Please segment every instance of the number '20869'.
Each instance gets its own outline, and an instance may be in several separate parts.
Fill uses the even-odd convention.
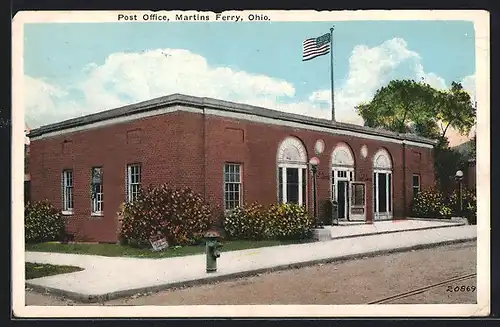
[[[476,287],[474,286],[464,286],[466,285],[456,286],[448,285],[447,288],[447,292],[474,292],[476,291]]]

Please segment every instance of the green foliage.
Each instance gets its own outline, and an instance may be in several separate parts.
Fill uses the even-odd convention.
[[[439,106],[436,112],[436,119],[443,124],[443,132],[442,137],[444,137],[449,127],[452,127],[463,135],[467,135],[475,124],[476,110],[472,103],[470,96],[463,88],[460,83],[453,82],[450,90],[439,92],[438,101]]]
[[[462,211],[460,214],[460,205],[459,201],[458,190],[455,190],[446,195],[441,192],[436,188],[429,188],[418,193],[412,204],[412,212],[415,217],[428,218],[449,218],[453,216],[463,216],[467,218],[471,224],[476,224],[477,206],[477,201],[475,192],[473,190],[465,189],[462,190]]]
[[[452,127],[463,135],[467,135],[475,124],[476,110],[471,101],[470,95],[465,91],[460,83],[453,82],[449,90],[437,90],[424,83],[411,80],[393,80],[386,86],[379,89],[374,96],[371,102],[361,104],[356,107],[357,112],[365,121],[366,126],[384,129],[400,133],[413,133],[420,136],[438,140],[439,144],[435,147],[434,156],[436,178],[438,185],[443,192],[449,192],[456,170],[465,168],[465,158],[459,153],[450,148],[446,136],[447,131]]]
[[[133,245],[149,246],[149,239],[154,236],[160,235],[165,237],[170,245],[178,245],[193,244],[202,240],[204,234],[211,226],[213,222],[212,211],[200,195],[196,194],[189,188],[177,189],[169,188],[166,184],[156,187],[149,187],[140,191],[136,200],[131,203],[124,203],[121,215],[121,222],[120,235],[123,242]]]
[[[371,102],[358,105],[355,109],[361,117],[365,120],[365,124],[370,127],[381,128],[400,133],[406,133],[411,131],[412,125],[417,124],[420,126],[424,126],[435,117],[438,93],[427,84],[416,82],[412,80],[393,80],[388,85],[381,88],[376,92]]]
[[[29,243],[62,240],[65,230],[65,220],[60,211],[53,206],[49,201],[39,201],[37,202],[29,202],[25,207],[25,241]]]
[[[431,188],[420,191],[413,200],[412,205],[412,210],[413,216],[423,218],[450,218],[452,215],[452,209],[449,204],[445,199],[444,195],[436,188]]]
[[[440,140],[434,149],[434,164],[436,181],[441,191],[447,193],[452,191],[456,186],[455,175],[457,170],[464,170],[467,165],[467,161],[465,156],[459,152],[449,147],[447,140]]]
[[[307,214],[306,207],[295,204],[287,203],[285,204],[274,204],[270,206],[267,213],[270,224],[269,227],[269,232],[270,237],[281,240],[286,239],[306,239],[312,237],[312,231],[315,225],[314,218]]]
[[[256,240],[265,239],[267,234],[266,230],[267,226],[266,215],[263,206],[256,203],[253,203],[249,205],[236,208],[226,216],[223,225],[225,231],[229,237],[234,238],[250,240]]]
[[[267,208],[254,203],[248,206],[237,208],[227,215],[224,222],[224,228],[226,232],[231,238],[260,240],[260,239],[292,240],[301,240],[311,237],[314,226],[314,219],[308,215],[306,209],[302,206],[294,204],[274,204]]]
[[[476,224],[477,212],[477,200],[476,193],[473,189],[462,188],[462,214],[468,219],[470,224]],[[460,205],[459,201],[458,190],[454,190],[448,197],[447,200],[448,205],[456,212],[458,212]]]
[[[421,136],[436,139],[445,137],[449,127],[453,127],[463,135],[467,135],[475,123],[475,108],[472,104],[469,94],[465,91],[460,83],[453,82],[450,90],[438,91],[425,83],[412,80],[393,80],[388,85],[378,89],[371,102],[358,105],[355,110],[365,121],[366,126],[384,129],[400,133],[415,133]]]

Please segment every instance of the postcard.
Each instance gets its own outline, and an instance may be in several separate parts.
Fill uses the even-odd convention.
[[[489,71],[489,14],[483,11],[232,11],[228,12],[112,11],[18,12],[12,20],[13,62],[13,224],[12,277],[14,314],[20,317],[361,317],[487,316],[490,310]]]

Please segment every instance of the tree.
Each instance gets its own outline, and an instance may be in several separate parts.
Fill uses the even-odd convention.
[[[357,113],[365,120],[365,125],[372,127],[385,129],[401,133],[407,133],[412,131],[416,126],[420,127],[422,132],[426,130],[424,127],[435,120],[439,102],[438,98],[441,94],[427,84],[416,82],[413,80],[393,80],[388,85],[381,88],[376,92],[371,102],[358,105],[356,108]],[[429,132],[435,129],[436,124],[432,124]]]
[[[446,134],[451,126],[463,135],[467,135],[475,123],[475,108],[472,104],[469,94],[465,91],[460,83],[453,82],[449,90],[437,90],[425,83],[412,80],[394,80],[378,90],[370,102],[361,104],[356,107],[356,111],[365,121],[365,126],[384,129],[400,133],[412,133],[424,137],[438,140],[434,153],[435,168],[437,180],[442,189],[447,189],[451,184],[451,178],[457,169],[463,169],[464,157],[449,147],[449,143]]]
[[[438,96],[439,102],[436,119],[442,123],[442,131],[441,138],[444,138],[450,126],[461,133],[463,135],[468,135],[475,123],[476,113],[476,109],[472,102],[469,94],[465,91],[460,83],[452,82],[451,89],[446,91],[440,91]]]
[[[460,83],[453,82],[450,90],[437,90],[425,83],[412,80],[393,80],[386,86],[378,89],[370,103],[362,103],[356,107],[356,111],[365,121],[366,126],[385,129],[401,133],[414,133],[421,136],[436,139],[446,138],[446,133],[451,126],[463,135],[468,134],[475,123],[475,108],[472,104],[469,94],[465,91]]]

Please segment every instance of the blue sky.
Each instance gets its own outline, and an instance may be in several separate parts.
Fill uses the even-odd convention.
[[[26,119],[33,127],[152,97],[178,92],[262,105],[282,110],[326,118],[330,110],[326,93],[330,91],[329,55],[320,57],[308,62],[301,62],[301,48],[303,39],[323,35],[335,24],[334,40],[336,105],[345,121],[354,122],[352,107],[359,101],[368,101],[375,91],[393,78],[423,78],[436,87],[445,87],[453,81],[463,81],[473,93],[475,68],[474,28],[472,22],[458,21],[345,21],[341,22],[269,22],[209,23],[205,22],[145,23],[92,23],[26,24],[24,28],[24,73],[28,79],[26,91],[33,94],[26,104]],[[38,99],[34,99],[39,88],[44,90]],[[204,76],[196,84],[197,74]],[[148,85],[147,89],[136,91],[144,85]],[[169,58],[176,58],[171,64],[167,62]],[[172,54],[158,56],[163,51]],[[217,68],[227,68],[222,74]]]

